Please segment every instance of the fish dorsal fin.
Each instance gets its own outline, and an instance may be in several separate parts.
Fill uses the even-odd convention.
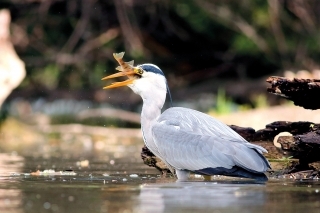
[[[131,61],[125,63],[129,64],[128,65],[134,66],[134,60]]]
[[[122,67],[121,66],[117,66],[119,67],[116,67],[116,70],[120,71],[124,71]]]
[[[122,52],[120,53],[113,53],[114,58],[118,59],[122,59],[125,53],[126,52]]]

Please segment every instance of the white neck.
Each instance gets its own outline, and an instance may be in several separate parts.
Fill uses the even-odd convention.
[[[161,114],[161,110],[165,102],[167,89],[166,82],[165,78],[162,76],[154,74],[139,79],[133,84],[129,86],[133,91],[141,96],[143,100],[143,105],[141,115],[141,126],[145,143],[148,148],[156,155],[158,155],[157,148],[153,140],[151,129],[153,124],[156,120]]]
[[[165,97],[166,92],[161,94],[154,94],[154,97],[151,97],[151,99],[148,99],[148,97],[142,97],[143,99],[143,105],[141,115],[141,127],[144,139],[144,141],[146,145],[155,155],[159,157],[158,153],[157,148],[154,142],[151,130],[153,124],[156,120],[161,114],[161,110],[165,101]]]

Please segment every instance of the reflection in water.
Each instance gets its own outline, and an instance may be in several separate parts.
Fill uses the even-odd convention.
[[[13,173],[20,173],[24,165],[24,158],[20,156],[15,154],[16,153],[10,154],[4,153],[0,153],[0,181],[2,177],[10,176]]]
[[[228,183],[206,182],[175,182],[177,183],[153,184],[143,185],[139,197],[140,205],[137,210],[137,212],[154,212],[158,213],[163,212],[189,212],[204,211],[213,212],[213,209],[220,213],[219,209],[229,208],[230,209],[234,208],[239,210],[242,208],[257,206],[262,206],[265,202],[265,193],[263,190],[266,185],[252,184],[236,184]]]
[[[13,175],[13,174],[20,173],[24,164],[24,158],[20,156],[14,154],[10,154],[0,153],[0,212],[13,213],[18,213],[23,212],[21,207],[22,205],[22,195],[21,190],[16,186],[17,187],[12,187],[7,183],[9,182],[19,184],[13,179],[9,177]]]
[[[22,206],[21,198],[22,198],[21,190],[19,189],[0,189],[0,212],[13,213],[18,213],[22,212],[21,206]]]

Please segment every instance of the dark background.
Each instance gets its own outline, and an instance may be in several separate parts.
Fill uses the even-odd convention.
[[[126,90],[118,90],[115,95],[114,90],[104,91],[100,88],[111,82],[102,82],[100,78],[115,71],[116,63],[111,53],[126,51],[125,60],[129,61],[134,59],[136,64],[149,62],[157,65],[165,72],[175,100],[189,98],[204,93],[216,93],[220,87],[236,102],[251,102],[251,93],[265,92],[264,80],[271,75],[283,75],[284,70],[307,70],[311,71],[319,68],[320,1],[314,0],[244,0],[240,1],[222,0],[149,0],[45,0],[1,0],[0,8],[9,8],[12,16],[12,40],[18,54],[26,64],[27,76],[19,88],[12,93],[8,101],[18,97],[33,99],[41,97],[47,100],[66,99],[90,100],[96,102],[109,102],[116,105],[125,100],[128,105],[141,102],[139,98],[132,98],[131,93]]]

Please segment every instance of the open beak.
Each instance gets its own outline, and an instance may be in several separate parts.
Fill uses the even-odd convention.
[[[135,79],[129,76],[131,76],[135,74],[133,70],[132,72],[131,70],[129,71],[121,71],[121,72],[110,75],[103,78],[100,80],[105,80],[109,79],[123,76],[126,76],[130,79],[120,82],[115,82],[108,86],[104,87],[103,88],[103,89],[107,89],[119,87],[124,86],[131,84],[132,84]]]

